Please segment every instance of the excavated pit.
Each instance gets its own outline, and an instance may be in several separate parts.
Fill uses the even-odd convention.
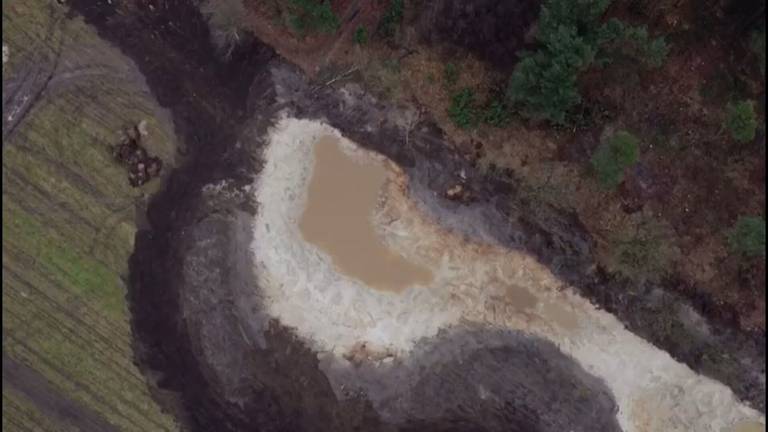
[[[472,358],[472,351],[463,345],[464,332],[489,333],[472,345],[500,353],[530,349],[520,334],[554,344],[560,352],[595,378],[607,400],[615,398],[617,423],[624,431],[725,430],[741,421],[762,420],[760,414],[741,404],[727,387],[699,375],[625,329],[617,319],[577,295],[536,260],[525,253],[478,240],[437,223],[432,215],[445,212],[432,203],[415,200],[409,193],[409,177],[400,167],[378,154],[362,149],[322,122],[281,117],[270,131],[263,169],[253,191],[260,209],[255,221],[253,251],[263,313],[292,329],[317,355],[336,396],[343,400],[350,388],[365,395],[385,422],[405,425],[433,405],[440,406],[447,390],[454,394],[472,393],[481,399],[468,402],[479,413],[484,400],[525,405],[541,416],[544,411],[510,390],[526,380],[509,372],[507,382],[483,382],[483,372],[477,378],[458,363],[444,369],[452,359]],[[323,137],[335,136],[346,153],[373,166],[386,167],[387,179],[375,181],[382,185],[378,202],[370,216],[381,242],[407,261],[429,268],[434,277],[429,283],[414,284],[397,293],[376,290],[338,268],[331,254],[304,239],[299,226],[322,164]],[[413,383],[423,383],[422,370],[437,370],[472,381],[453,387],[450,378],[427,381],[438,390],[431,394]],[[571,424],[572,430],[619,430],[602,415],[581,428]],[[535,367],[526,374],[547,373]],[[437,345],[438,357],[426,346]],[[498,362],[511,364],[515,361],[510,357]],[[545,389],[529,389],[534,393],[547,393]],[[351,195],[338,199],[360,199]],[[532,366],[517,366],[520,371]]]
[[[709,349],[723,359],[707,371],[762,408],[764,402],[764,346],[729,332],[714,334],[684,324],[673,339],[645,324],[655,318],[656,301],[672,299],[658,286],[637,293],[605,276],[587,274],[592,264],[590,239],[573,215],[532,206],[521,199],[514,186],[474,172],[427,117],[415,122],[413,111],[378,102],[357,86],[316,87],[257,40],[241,44],[226,63],[216,58],[202,17],[191,2],[172,2],[161,8],[72,1],[72,5],[107,39],[134,59],[161,105],[171,110],[179,140],[188,151],[185,164],[172,172],[164,190],[154,197],[147,212],[147,225],[138,233],[131,266],[129,295],[139,363],[162,399],[194,430],[361,431],[582,431],[730,430],[740,422],[765,422],[761,414],[742,403],[720,382],[704,377],[623,327],[628,326],[698,370],[696,352]],[[337,270],[329,257],[302,237],[299,225],[313,165],[312,143],[327,135],[336,136],[350,154],[386,165],[388,178],[371,220],[379,240],[407,261],[430,269],[433,277],[419,286],[404,286],[399,291],[371,289]],[[457,184],[472,192],[475,200],[465,205],[443,199],[444,192]],[[582,295],[616,313],[621,319],[597,308]]]

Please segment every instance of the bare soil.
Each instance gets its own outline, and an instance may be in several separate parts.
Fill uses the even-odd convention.
[[[158,376],[157,387],[178,393],[182,408],[180,414],[196,430],[317,430],[317,425],[328,425],[330,430],[467,430],[470,426],[480,430],[560,431],[567,426],[575,430],[616,429],[613,398],[589,374],[541,340],[520,336],[516,350],[481,349],[463,353],[483,370],[477,380],[499,381],[498,366],[513,361],[549,362],[557,382],[569,381],[574,394],[566,395],[550,381],[532,381],[525,363],[505,370],[504,386],[524,382],[529,392],[509,392],[507,404],[496,410],[455,379],[450,389],[465,410],[444,414],[439,405],[423,407],[426,418],[413,417],[398,425],[384,424],[364,397],[337,400],[313,353],[287,329],[266,321],[257,329],[246,329],[233,300],[242,287],[257,286],[243,249],[250,243],[248,224],[257,208],[244,191],[260,168],[259,151],[264,132],[279,109],[289,109],[296,117],[323,118],[357,142],[383,154],[402,166],[425,192],[440,195],[460,181],[473,198],[469,203],[488,209],[485,221],[501,244],[528,251],[597,304],[616,315],[631,329],[698,371],[726,383],[741,397],[764,411],[764,334],[744,332],[722,320],[722,308],[680,276],[664,283],[632,284],[597,267],[599,243],[582,214],[532,199],[512,170],[492,175],[479,166],[476,155],[481,137],[470,134],[461,142],[440,128],[442,111],[421,109],[417,121],[404,126],[400,107],[378,101],[358,87],[358,94],[341,96],[334,87],[311,84],[297,68],[277,58],[276,52],[313,74],[357,55],[348,33],[361,22],[373,21],[381,9],[368,4],[355,14],[350,3],[340,36],[298,43],[266,17],[254,16],[254,34],[275,49],[253,39],[237,47],[228,63],[215,57],[202,16],[190,2],[107,4],[73,0],[71,7],[137,63],[159,103],[172,112],[177,134],[188,150],[187,164],[172,172],[164,190],[154,197],[148,209],[148,226],[138,233],[131,268],[129,293],[138,361],[147,375]],[[712,333],[693,323],[680,312],[687,307],[700,311],[715,324]],[[441,366],[457,377],[469,373],[459,357]],[[207,195],[204,186],[224,181],[226,193]],[[425,376],[424,393],[447,393]],[[419,100],[406,90],[398,102]],[[381,52],[403,54],[399,47],[384,47]],[[543,138],[536,147],[555,153]],[[264,335],[262,342],[248,336],[253,331]],[[434,343],[454,344],[458,335]],[[444,206],[461,206],[457,202],[446,200]],[[241,142],[256,143],[250,149]],[[481,341],[485,334],[471,336]]]

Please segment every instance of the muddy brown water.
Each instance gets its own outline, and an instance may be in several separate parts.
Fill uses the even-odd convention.
[[[343,152],[336,137],[324,136],[319,139],[315,147],[315,164],[308,192],[307,204],[299,225],[303,238],[329,255],[337,269],[343,274],[356,279],[377,290],[399,292],[411,286],[429,284],[434,276],[429,269],[410,262],[387,247],[376,233],[371,216],[377,204],[380,191],[387,177],[386,169],[380,164],[357,161]]]

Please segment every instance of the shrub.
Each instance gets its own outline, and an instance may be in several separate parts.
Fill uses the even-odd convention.
[[[387,98],[398,99],[402,91],[402,86],[403,82],[400,73],[400,63],[398,58],[380,58],[380,59],[370,62],[368,66],[362,69],[364,79],[373,92],[380,97]]]
[[[637,236],[616,244],[616,270],[634,280],[641,279],[658,279],[663,273],[667,265],[666,260],[660,258],[659,250],[663,244],[663,239],[656,237],[645,237]]]
[[[593,155],[591,161],[591,165],[596,175],[599,182],[604,186],[611,189],[617,187],[623,180],[626,169],[636,163],[639,156],[639,140],[628,132],[624,131],[619,131],[609,139],[601,143]]]
[[[290,0],[290,25],[301,37],[310,32],[335,33],[341,25],[338,17],[332,12],[330,0]]]
[[[556,30],[560,26],[578,28],[582,29],[586,25],[592,24],[598,21],[607,9],[612,0],[580,0],[576,1],[562,0],[548,0],[542,5],[539,20],[539,26],[540,38],[545,38]]]
[[[669,52],[669,48],[663,38],[650,39],[646,27],[627,27],[620,23],[621,27],[620,36],[618,37],[617,50],[627,56],[637,58],[648,67],[657,68],[661,66],[665,60]]]
[[[724,125],[729,131],[733,139],[741,143],[752,141],[755,137],[757,126],[757,121],[754,109],[754,103],[751,101],[741,101],[733,104],[729,104],[726,110],[726,117]]]
[[[646,214],[638,214],[640,219],[614,233],[609,240],[609,250],[605,258],[608,269],[619,273],[635,281],[657,281],[666,274],[679,255],[679,250],[673,242],[674,232],[671,227]]]
[[[663,37],[660,37],[649,41],[644,47],[643,58],[646,64],[652,67],[661,67],[667,58],[670,49]]]
[[[502,98],[495,98],[487,103],[482,112],[482,119],[483,123],[496,127],[503,127],[507,125],[511,118],[511,112]]]
[[[443,77],[447,86],[452,87],[458,82],[459,74],[457,66],[453,63],[447,63],[444,67]]]
[[[384,60],[383,59],[382,64],[383,68],[388,72],[395,74],[399,74],[401,67],[399,59],[395,58],[388,58]]]
[[[402,21],[404,13],[404,0],[390,0],[390,2],[378,25],[377,32],[382,36],[386,38],[393,37]]]
[[[368,33],[366,28],[362,26],[360,26],[355,30],[354,37],[354,42],[359,45],[364,45],[367,43],[368,39]]]
[[[477,125],[479,119],[478,110],[473,90],[470,88],[463,88],[452,96],[451,104],[448,110],[449,117],[455,125],[463,129],[473,128]]]
[[[750,257],[765,256],[766,230],[765,219],[761,217],[746,216],[740,217],[729,233],[728,239],[731,250],[735,253]]]
[[[590,67],[597,58],[600,63],[609,61],[612,53],[618,52],[637,57],[647,65],[658,66],[663,62],[668,50],[663,38],[651,40],[644,28],[627,26],[615,19],[600,24],[600,19],[612,0],[547,0],[541,10],[536,38],[540,45],[535,53],[521,52],[522,59],[515,68],[507,89],[508,101],[524,115],[530,118],[547,120],[556,124],[566,124],[569,112],[581,102],[577,84],[579,75]]]
[[[524,116],[537,120],[548,120],[554,124],[566,124],[568,112],[582,101],[577,86],[577,75],[588,67],[595,55],[594,50],[575,34],[575,30],[562,27],[557,32],[557,37],[552,36],[552,41],[549,49],[540,51],[535,54],[526,56],[518,63],[511,77],[507,90],[507,97],[511,105],[516,106]]]

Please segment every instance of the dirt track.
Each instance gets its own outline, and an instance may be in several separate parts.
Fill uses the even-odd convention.
[[[74,426],[79,430],[85,432],[111,432],[119,430],[104,419],[84,406],[68,398],[51,386],[47,379],[36,371],[13,360],[3,353],[2,363],[3,373],[3,384],[26,396],[39,410],[64,425]]]
[[[189,164],[173,173],[164,191],[155,197],[149,209],[149,227],[138,234],[131,269],[131,301],[139,358],[146,371],[160,372],[159,387],[179,392],[192,425],[200,430],[247,430],[257,424],[260,430],[315,430],[317,424],[334,425],[336,431],[362,426],[367,430],[421,430],[428,425],[435,430],[502,430],[512,424],[523,430],[562,430],[566,425],[577,428],[580,421],[602,422],[608,431],[615,427],[612,401],[603,388],[569,359],[559,359],[553,370],[593,396],[554,408],[547,401],[556,396],[551,383],[535,383],[527,395],[509,394],[515,405],[525,407],[523,414],[508,406],[494,411],[476,397],[467,396],[470,410],[445,416],[437,409],[432,417],[404,419],[400,425],[384,425],[363,397],[339,402],[317,364],[317,357],[278,323],[265,321],[244,329],[243,313],[258,315],[259,310],[238,310],[238,290],[255,285],[245,249],[250,242],[248,222],[257,209],[245,191],[260,168],[259,156],[266,130],[279,110],[288,109],[297,117],[323,118],[354,140],[393,159],[421,186],[414,189],[415,198],[423,199],[452,187],[462,169],[468,174],[466,183],[486,217],[465,230],[470,235],[491,236],[503,245],[528,251],[586,296],[620,317],[630,328],[666,349],[698,371],[703,353],[730,354],[702,371],[729,384],[738,394],[764,409],[764,382],[759,379],[764,361],[764,342],[727,332],[715,337],[682,320],[674,337],[659,332],[651,325],[659,308],[675,307],[680,300],[654,285],[632,290],[599,274],[591,274],[591,240],[573,216],[537,207],[518,198],[514,184],[484,178],[453,152],[438,129],[426,118],[406,133],[403,113],[377,102],[360,90],[350,96],[331,88],[312,88],[297,69],[276,58],[271,49],[255,41],[240,47],[227,65],[215,58],[200,14],[185,1],[170,2],[154,10],[141,6],[116,10],[105,4],[83,1],[72,4],[101,34],[135,60],[161,104],[172,111],[177,132],[189,151]],[[494,366],[528,351],[532,360],[546,343],[517,336],[518,344],[507,351],[481,349],[471,355],[487,366],[485,379],[494,380]],[[508,378],[510,383],[520,382],[530,364],[524,363]],[[219,192],[207,193],[204,188],[210,184],[225,184]],[[265,346],[247,336],[262,331]],[[461,205],[445,201],[440,205],[460,212]],[[461,365],[444,366],[455,373],[461,371]],[[424,380],[425,389],[440,384]]]

